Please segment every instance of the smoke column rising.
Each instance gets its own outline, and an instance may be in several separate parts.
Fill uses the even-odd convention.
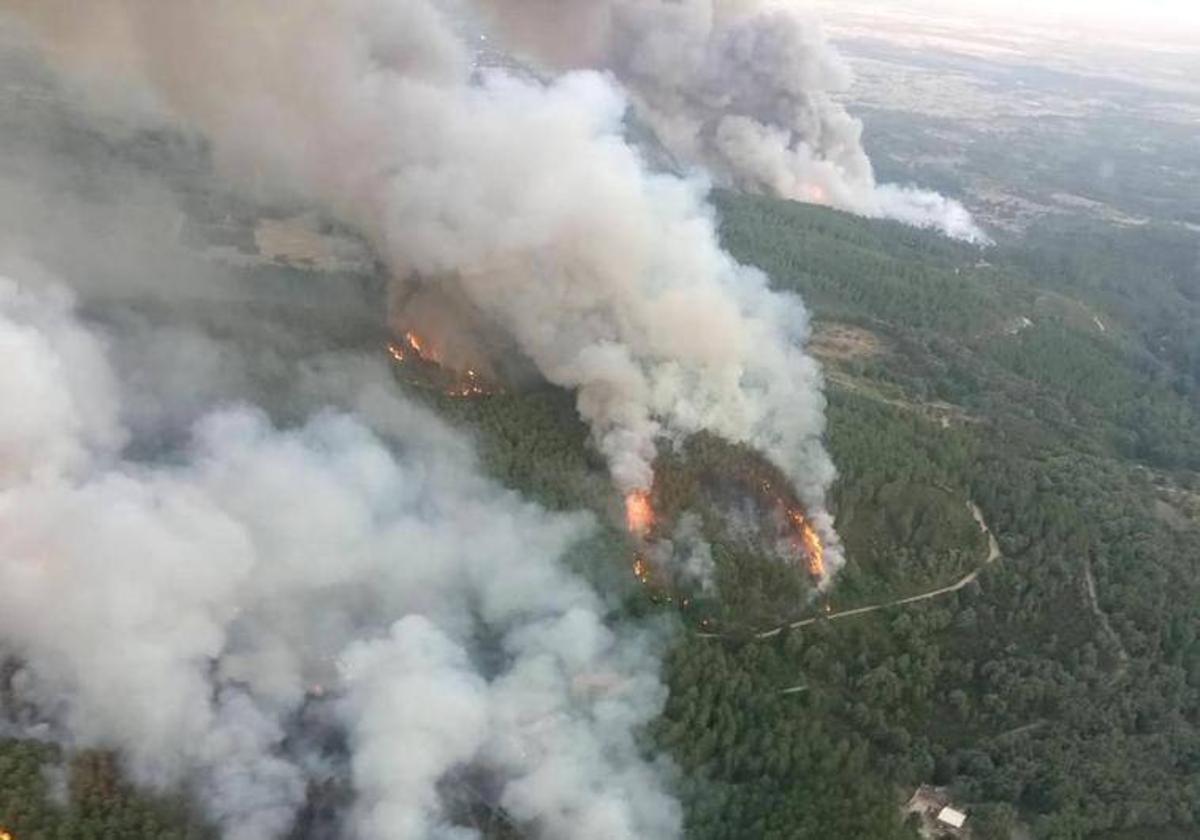
[[[111,0],[90,4],[86,16],[73,3],[6,1],[35,25],[65,65],[128,73],[150,85],[173,115],[209,138],[230,172],[252,173],[321,203],[368,235],[402,287],[415,281],[449,286],[510,337],[549,381],[578,390],[578,406],[622,491],[649,487],[656,439],[705,430],[757,447],[784,469],[819,522],[833,468],[822,447],[824,404],[818,365],[800,349],[808,331],[807,315],[796,297],[771,292],[761,272],[739,265],[720,249],[704,182],[652,173],[622,136],[627,101],[602,74],[577,71],[543,84],[498,70],[475,74],[470,53],[440,3],[414,2],[171,3]]]
[[[482,0],[500,32],[539,62],[559,69],[587,67],[610,70],[630,91],[638,112],[662,143],[682,163],[705,167],[718,181],[738,188],[834,207],[866,216],[892,218],[913,226],[935,228],[955,238],[982,243],[988,240],[962,205],[928,190],[878,184],[861,140],[862,124],[831,97],[849,87],[850,71],[809,13],[780,0]]]
[[[558,562],[590,528],[585,516],[551,516],[482,480],[467,448],[426,413],[385,394],[383,369],[341,369],[307,384],[341,407],[284,430],[244,404],[201,413],[168,464],[129,459],[130,419],[147,412],[141,394],[60,292],[0,287],[0,346],[13,361],[0,376],[4,403],[23,406],[0,423],[3,586],[28,607],[0,614],[0,633],[29,665],[25,689],[82,743],[120,747],[140,781],[195,785],[230,838],[268,838],[285,829],[303,795],[304,767],[284,746],[284,729],[315,683],[335,685],[334,715],[350,734],[358,832],[368,838],[466,837],[439,794],[438,782],[466,764],[500,779],[499,804],[543,836],[600,839],[677,837],[680,811],[633,741],[637,727],[655,716],[664,698],[652,640],[634,629],[607,627],[600,597]],[[430,0],[200,2],[0,0],[39,34],[49,54],[102,98],[140,81],[169,119],[207,138],[226,174],[323,207],[366,235],[391,269],[398,294],[415,286],[442,288],[510,339],[547,380],[578,391],[578,406],[622,491],[649,487],[657,441],[705,430],[758,447],[787,473],[838,557],[831,519],[822,506],[834,470],[821,444],[825,413],[819,368],[802,350],[809,323],[799,299],[771,292],[761,272],[739,265],[720,249],[703,179],[654,173],[624,137],[626,94],[604,73],[579,70],[544,82],[498,69],[478,71],[460,32],[461,11]],[[158,374],[156,423],[183,415],[177,381],[191,370],[177,360]],[[500,641],[499,666],[479,664],[479,628]]]

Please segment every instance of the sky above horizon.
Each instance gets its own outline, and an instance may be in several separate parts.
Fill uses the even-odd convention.
[[[870,5],[893,8],[904,8],[918,12],[945,13],[959,17],[1002,18],[1014,23],[1063,21],[1090,27],[1100,27],[1113,24],[1138,28],[1169,30],[1182,26],[1200,28],[1200,0],[874,0]],[[1200,50],[1200,30],[1195,38]],[[862,3],[851,4],[863,8]]]

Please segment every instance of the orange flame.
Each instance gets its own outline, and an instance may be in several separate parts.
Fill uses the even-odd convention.
[[[767,477],[760,480],[762,492],[768,497],[775,496],[783,510],[787,520],[794,528],[791,538],[796,549],[803,552],[807,560],[809,574],[820,581],[828,574],[825,559],[825,548],[819,534],[805,515],[802,509],[787,501],[776,493],[773,483]]]
[[[802,533],[802,538],[809,562],[809,572],[815,577],[821,579],[826,576],[825,549],[819,536],[811,524],[806,522]]]
[[[633,534],[640,537],[644,536],[654,524],[655,516],[649,492],[644,490],[630,492],[625,498],[626,516],[628,530]]]
[[[414,357],[419,360],[428,361],[436,363],[439,361],[438,357],[418,335],[412,331],[406,331],[403,337],[403,343],[396,341],[389,342],[388,351],[392,358],[401,363],[405,362]]]
[[[796,528],[799,547],[803,549],[808,561],[808,571],[814,577],[820,579],[826,576],[825,548],[815,529],[802,512],[796,509],[789,509],[788,517]]]
[[[640,555],[636,555],[634,559],[633,568],[633,573],[640,583],[647,584],[650,579],[650,567],[646,560]]]
[[[0,840],[14,840],[13,835],[3,829],[0,829]]]
[[[405,332],[405,339],[409,345],[419,357],[425,358],[426,352],[423,343],[415,333],[411,331]]]
[[[499,388],[493,383],[487,382],[473,368],[457,371],[444,367],[438,354],[413,331],[406,331],[402,341],[394,340],[388,343],[387,350],[392,359],[399,364],[405,364],[411,361],[421,362],[441,367],[446,375],[441,378],[453,380],[443,388],[445,395],[455,398],[466,398],[488,396],[499,392]]]

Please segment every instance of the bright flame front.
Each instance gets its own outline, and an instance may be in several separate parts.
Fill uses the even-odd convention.
[[[823,579],[827,573],[825,561],[825,548],[819,536],[810,523],[806,522],[803,527],[802,538],[809,562],[809,571],[814,577]]]
[[[790,509],[788,513],[788,517],[796,529],[796,537],[807,558],[809,573],[815,578],[822,579],[826,576],[825,548],[815,529],[802,512],[796,509]]]
[[[625,500],[627,527],[632,534],[641,537],[646,535],[654,524],[655,517],[649,491],[639,490],[628,494]]]
[[[413,331],[406,331],[402,340],[393,340],[388,343],[387,350],[391,358],[398,364],[419,363],[436,366],[440,369],[436,377],[440,389],[447,396],[455,398],[468,398],[488,396],[498,393],[499,389],[495,384],[487,381],[472,368],[459,371],[444,366],[438,353],[424,340]]]
[[[418,336],[412,331],[405,332],[405,338],[408,344],[420,359],[428,358],[428,352],[424,344]]]
[[[411,331],[406,331],[403,337],[403,342],[397,341],[391,341],[388,345],[388,351],[394,360],[401,363],[414,359],[438,364],[437,356],[430,351],[425,343],[418,335]]]

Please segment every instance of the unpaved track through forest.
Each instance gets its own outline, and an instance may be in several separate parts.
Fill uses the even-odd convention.
[[[777,636],[788,629],[798,629],[823,621],[835,621],[866,614],[893,607],[906,605],[928,600],[959,591],[977,579],[984,568],[1002,557],[999,546],[980,509],[974,501],[968,501],[967,505],[981,530],[987,537],[988,551],[985,561],[977,568],[959,580],[952,584],[907,597],[886,602],[822,615],[791,622],[753,635],[754,639],[767,639]],[[727,638],[730,634],[714,633],[697,633],[702,638]]]

